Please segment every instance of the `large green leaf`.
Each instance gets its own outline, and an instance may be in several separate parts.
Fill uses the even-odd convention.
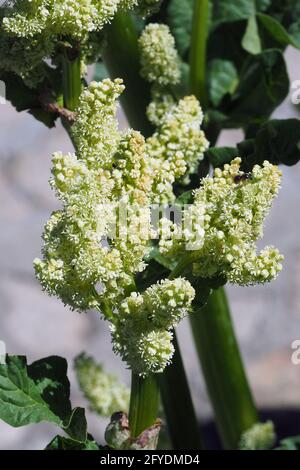
[[[87,438],[87,426],[84,409],[78,408],[72,410],[70,400],[70,385],[67,375],[67,364],[66,360],[57,356],[52,356],[35,362],[28,366],[24,356],[7,356],[6,363],[0,365],[0,419],[15,427],[46,421],[59,426],[74,440],[78,442],[85,442]]]
[[[260,28],[265,30],[269,37],[273,39],[278,45],[284,46],[291,45],[297,48],[300,48],[300,35],[294,34],[290,34],[280,22],[276,19],[271,16],[266,14],[258,13],[257,15],[257,19],[259,23]]]
[[[47,446],[45,450],[99,450],[100,448],[96,442],[95,442],[91,436],[89,436],[87,440],[83,443],[80,443],[68,438],[58,435],[47,445]]]
[[[213,8],[213,21],[214,27],[220,23],[236,21],[248,18],[256,13],[256,5],[254,0],[237,0],[233,1],[223,0],[212,0]]]
[[[254,121],[261,122],[267,119],[273,111],[284,99],[287,95],[289,90],[289,80],[284,59],[281,51],[276,49],[264,51],[260,54],[253,56],[249,56],[245,62],[241,72],[239,85],[231,100],[222,111],[230,117],[225,127],[238,127],[245,126]]]
[[[233,158],[237,156],[237,151],[236,147],[212,147],[208,149],[206,153],[208,157],[210,162],[213,166],[214,167],[221,167],[226,163],[230,162]]]
[[[185,56],[190,47],[192,28],[192,24],[193,10],[194,0],[171,0],[168,7],[168,12],[167,17],[168,23],[175,38],[179,54],[183,57]]]
[[[251,166],[255,163],[262,163],[265,159],[276,164],[282,163],[289,166],[296,164],[300,159],[300,121],[296,119],[288,119],[284,120],[272,120],[263,125],[257,134],[254,143],[254,149],[253,154],[249,155],[248,160]]]
[[[291,451],[300,450],[300,436],[296,436],[292,437],[289,437],[282,440],[281,439],[279,446],[274,450],[282,450]]]
[[[257,22],[256,15],[253,15],[248,18],[246,30],[242,40],[242,47],[248,52],[252,54],[256,54],[261,53],[262,49],[261,41],[260,39]]]
[[[22,356],[7,356],[6,364],[0,364],[0,418],[12,426],[17,427],[33,423],[38,423],[42,421],[47,421],[59,425],[63,425],[63,421],[71,410],[69,399],[69,383],[66,377],[67,364],[65,360],[57,357],[46,358],[44,362],[38,361],[27,368],[26,358]],[[46,374],[41,376],[41,369]]]
[[[238,83],[238,76],[236,68],[232,62],[226,60],[218,59],[214,59],[209,63],[208,72],[208,87],[210,100],[214,107],[219,105],[225,95],[228,93],[232,94],[235,90]]]
[[[87,423],[85,415],[85,410],[77,406],[71,413],[71,414],[63,424],[62,428],[68,435],[71,439],[82,443],[86,441],[87,437]]]
[[[208,158],[214,167],[219,167],[229,162],[236,156],[241,156],[243,160],[243,165],[244,169],[249,170],[256,164],[262,164],[265,159],[275,164],[295,165],[300,159],[300,121],[296,119],[287,119],[285,120],[271,120],[261,126],[256,134],[255,138],[245,140],[237,144],[237,147],[222,147],[218,148],[212,147],[207,152]]]

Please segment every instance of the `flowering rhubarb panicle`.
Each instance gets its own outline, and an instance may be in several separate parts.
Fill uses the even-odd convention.
[[[152,98],[150,103],[147,108],[147,116],[149,120],[155,127],[160,127],[162,120],[166,117],[168,113],[172,112],[176,104],[175,98],[169,93],[165,93],[162,87],[156,86],[152,86],[151,93]]]
[[[121,411],[128,412],[129,404],[130,391],[124,384],[120,383],[115,375],[105,372],[102,365],[95,362],[93,358],[81,353],[75,360],[75,369],[80,387],[88,401],[92,410],[103,416],[108,417],[117,412]]]
[[[0,8],[0,69],[4,71],[13,72],[21,76],[28,86],[35,87],[45,76],[45,64],[44,59],[54,58],[58,44],[64,40],[81,47],[83,60],[95,59],[95,54],[99,57],[99,36],[95,44],[93,35],[102,30],[105,25],[111,21],[119,8],[131,9],[137,5],[137,0],[17,0],[7,4],[4,8]]]
[[[143,171],[140,167],[140,144],[144,142],[140,134],[129,133],[123,137],[117,130],[116,111],[115,101],[123,88],[120,80],[111,81],[107,79],[100,83],[92,82],[86,91],[81,95],[77,120],[74,126],[74,137],[78,147],[77,155],[54,154],[51,185],[63,203],[63,209],[55,213],[46,226],[44,237],[44,260],[35,260],[36,273],[44,288],[51,294],[56,295],[73,308],[81,311],[98,307],[103,298],[113,301],[124,296],[124,292],[132,283],[132,276],[145,268],[144,258],[149,252],[149,235],[147,231],[150,224],[150,200],[145,193],[149,191],[149,186],[137,178]],[[130,151],[134,154],[127,180],[121,180],[118,165],[127,158]],[[124,226],[120,223],[118,237],[112,231],[120,204],[124,206]],[[136,178],[136,185],[132,184],[132,192],[129,191],[130,177]],[[135,206],[141,199],[145,205],[137,209]]]
[[[223,170],[216,169],[213,177],[204,178],[202,186],[195,192],[194,204],[185,210],[183,224],[181,228],[169,221],[163,220],[161,224],[161,237],[160,246],[161,252],[178,260],[183,256],[189,256],[194,262],[194,275],[206,278],[221,274],[225,276],[230,282],[242,285],[248,285],[256,283],[263,283],[275,278],[282,268],[281,263],[283,257],[275,247],[267,246],[257,254],[256,240],[263,235],[263,222],[279,189],[281,173],[277,167],[265,161],[262,167],[256,165],[251,174],[245,174],[240,170],[241,158],[235,158],[230,165],[226,164]]]
[[[174,351],[172,343],[172,329],[188,312],[195,292],[188,281],[180,278],[173,281],[164,281],[151,287],[142,294],[135,293],[134,276],[146,268],[145,260],[151,249],[151,238],[154,231],[151,222],[150,204],[159,197],[157,180],[164,181],[167,163],[172,182],[181,174],[172,161],[173,153],[162,152],[155,154],[151,139],[146,140],[140,133],[131,129],[124,132],[118,131],[116,116],[116,101],[123,88],[122,81],[106,79],[99,83],[93,82],[81,95],[72,131],[77,150],[75,154],[64,155],[60,152],[54,153],[51,184],[62,204],[62,209],[53,213],[45,227],[44,236],[43,260],[36,259],[34,263],[37,277],[47,292],[58,297],[73,309],[83,311],[93,308],[99,309],[112,324],[112,335],[115,349],[136,373],[145,375],[151,372],[161,372],[170,361]],[[174,107],[174,132],[178,133],[181,126],[190,119],[200,119],[198,109],[194,118],[194,107],[190,106],[191,111],[185,110],[185,101]],[[166,149],[168,136],[167,125],[172,126],[171,121],[163,127],[164,137],[160,140]],[[160,136],[158,130],[153,137],[159,146]],[[170,142],[173,134],[169,131]]]
[[[142,294],[133,293],[122,302],[117,322],[112,327],[112,333],[114,349],[130,367],[135,372],[142,375],[160,372],[170,363],[175,349],[172,344],[172,330],[189,312],[195,293],[193,288],[188,281],[182,278],[178,278],[174,280],[165,280],[150,287]]]
[[[180,79],[180,64],[178,55],[175,46],[175,41],[167,25],[162,24],[150,23],[144,30],[139,40],[139,44],[141,55],[141,73],[144,78],[151,83],[155,82],[159,85],[164,86],[177,84]]]
[[[274,447],[276,440],[276,436],[274,428],[272,421],[268,421],[265,423],[258,423],[254,425],[242,435],[239,446],[239,450],[268,450]]]
[[[197,99],[193,96],[188,96],[180,100],[178,104],[173,106],[171,110],[165,114],[161,119],[159,127],[152,137],[148,138],[146,142],[147,153],[153,158],[153,168],[159,168],[155,182],[155,191],[157,194],[157,200],[166,202],[172,198],[172,184],[178,179],[184,176],[188,173],[193,173],[204,156],[205,151],[209,145],[204,133],[200,128],[203,118],[202,110]]]
[[[75,140],[76,146],[81,157],[87,165],[95,170],[98,168],[105,168],[106,164],[111,164],[112,158],[118,147],[120,135],[118,131],[118,125],[115,117],[116,111],[116,100],[125,88],[121,79],[117,79],[112,83],[108,78],[99,83],[93,82],[83,92],[80,99],[80,104],[77,111],[77,119],[72,128],[72,132]]]
[[[146,141],[147,154],[152,158],[152,166],[156,176],[154,193],[156,193],[155,202],[166,203],[174,200],[172,186],[176,179],[188,180],[188,175],[195,172],[209,145],[200,127],[203,119],[203,114],[199,103],[194,96],[186,96],[177,102],[172,93],[172,85],[176,85],[180,79],[180,63],[175,46],[175,41],[166,25],[151,23],[144,30],[139,40],[139,44],[141,59],[141,75],[152,84],[152,100],[147,109],[147,115],[150,122],[156,126],[157,132]]]
[[[38,34],[45,33],[48,37],[63,36],[68,36],[80,40],[85,39],[88,33],[102,29],[105,24],[112,20],[119,6],[129,8],[136,6],[136,0],[37,0],[33,1],[29,0],[17,0],[6,12],[7,16],[3,20],[3,27],[6,32],[16,35],[18,37],[32,37]]]

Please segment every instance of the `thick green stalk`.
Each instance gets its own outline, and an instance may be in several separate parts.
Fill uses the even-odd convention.
[[[132,437],[135,438],[139,436],[142,432],[152,426],[155,422],[158,416],[158,412],[160,395],[157,375],[153,374],[145,378],[143,378],[136,374],[132,373],[131,392],[129,412],[129,423]]]
[[[121,96],[121,103],[128,120],[131,127],[142,132],[145,137],[151,135],[153,131],[152,127],[146,116],[146,109],[150,101],[150,90],[149,85],[140,77],[140,68],[138,44],[138,33],[134,21],[130,15],[125,13],[120,12],[115,15],[113,22],[107,28],[107,41],[102,54],[105,63],[112,78],[122,78],[126,87],[125,91]]]
[[[196,311],[190,317],[194,337],[208,391],[214,410],[217,424],[223,444],[226,449],[236,449],[242,433],[247,430],[258,421],[257,413],[247,380],[237,342],[235,336],[225,292],[223,288],[214,290],[207,303],[203,308]]]
[[[206,85],[206,49],[208,30],[208,20],[209,0],[195,0],[194,5],[191,48],[190,55],[190,90],[199,100],[204,110],[206,109],[208,103]]]
[[[66,48],[64,51],[62,65],[63,63],[63,87],[64,107],[70,111],[74,111],[77,107],[79,103],[79,99],[81,92],[81,74],[80,55],[78,51],[74,51],[70,48],[71,49]]]
[[[189,388],[183,364],[177,339],[174,332],[174,342],[175,351],[171,365],[166,368],[160,379],[161,392],[170,435],[173,446],[175,450],[202,449],[203,447],[198,423],[191,397]]]

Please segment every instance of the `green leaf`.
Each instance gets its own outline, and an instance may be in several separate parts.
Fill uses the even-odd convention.
[[[295,436],[293,437],[286,438],[282,440],[281,439],[279,446],[273,450],[300,450],[300,436]]]
[[[294,35],[289,34],[287,30],[274,18],[266,14],[258,13],[257,16],[258,21],[261,28],[265,29],[269,36],[274,40],[280,45],[284,46],[291,45],[299,49],[300,47],[300,36]]]
[[[58,435],[46,446],[45,450],[99,450],[100,448],[96,442],[95,442],[91,436],[83,443],[80,443],[68,438]]]
[[[256,9],[259,11],[264,11],[271,5],[272,1],[273,0],[256,0]]]
[[[70,400],[70,385],[67,375],[67,364],[66,360],[57,356],[52,356],[35,362],[28,366],[24,356],[7,356],[6,363],[0,365],[0,418],[7,423],[15,427],[23,426],[32,423],[37,423],[45,421],[58,425],[75,441],[83,443],[87,440],[87,426],[84,409],[78,408],[72,410]]]
[[[153,246],[155,247],[152,247],[149,257],[149,260],[154,260],[160,264],[162,266],[171,271],[176,265],[176,261],[175,264],[169,259],[163,256],[160,252],[158,247],[157,246]]]
[[[41,109],[31,109],[27,112],[33,116],[39,121],[46,125],[49,129],[55,127],[55,122],[58,116],[54,113],[50,113],[40,108]]]
[[[261,126],[256,134],[255,138],[245,140],[237,144],[237,148],[229,147],[211,148],[206,152],[213,166],[216,167],[222,166],[226,163],[230,162],[237,155],[243,157],[243,170],[251,170],[255,164],[262,164],[265,159],[274,164],[284,164],[288,166],[296,164],[300,159],[300,121],[296,119],[288,119],[284,120],[271,120]]]
[[[223,0],[213,0],[213,22],[215,26],[221,23],[225,22],[229,22],[247,19],[252,16],[256,13],[256,6],[254,0],[237,0],[233,1]]]
[[[63,425],[63,420],[70,411],[69,392],[69,383],[66,377],[67,364],[65,360],[54,356],[32,364],[31,366],[27,367],[26,358],[22,356],[7,356],[6,364],[0,365],[0,418],[12,426],[17,427],[33,423],[38,423],[42,421],[47,421],[59,425]]]
[[[95,81],[100,81],[104,79],[109,77],[109,73],[104,63],[105,62],[98,62],[95,67],[94,78]]]
[[[31,114],[38,120],[43,123],[48,127],[51,128],[55,126],[55,122],[57,118],[57,114],[48,112],[43,109],[41,104],[40,97],[42,93],[41,89],[32,89],[26,86],[22,79],[14,73],[6,72],[2,72],[0,69],[0,80],[4,81],[6,89],[6,98],[15,108],[18,112],[27,111]],[[57,73],[49,72],[49,77],[57,80]]]
[[[207,150],[206,154],[208,157],[210,162],[213,166],[214,167],[221,167],[226,163],[230,162],[233,158],[237,156],[237,149],[234,147],[212,147]]]
[[[285,120],[272,120],[262,126],[256,136],[254,143],[254,154],[249,156],[248,160],[251,166],[255,163],[261,163],[266,159],[275,164],[282,163],[289,166],[296,164],[300,159],[300,121],[296,119],[287,119]]]
[[[208,70],[208,80],[209,94],[210,100],[215,107],[219,105],[223,97],[228,93],[232,94],[238,84],[238,74],[236,68],[233,63],[227,60],[218,59],[214,59],[209,63]]]
[[[13,73],[7,72],[2,72],[0,69],[0,79],[5,83],[6,89],[6,99],[11,102],[18,112],[26,110],[32,108],[38,108],[40,105],[36,91],[26,86],[23,81],[20,77]]]
[[[284,99],[287,95],[289,90],[289,80],[283,55],[281,51],[276,49],[270,49],[254,56],[249,56],[245,62],[241,72],[239,85],[231,100],[222,111],[229,116],[226,127],[238,127],[245,126],[254,121],[261,122],[267,119],[273,111]]]
[[[175,204],[181,206],[188,204],[191,204],[193,200],[193,190],[187,190],[179,195],[176,199]]]
[[[85,415],[85,409],[77,407],[72,411],[71,415],[65,423],[63,427],[64,431],[70,436],[72,440],[83,443],[87,440],[87,423]]]
[[[192,25],[193,11],[194,0],[171,0],[168,6],[168,10],[167,15],[168,24],[175,38],[177,47],[179,54],[183,57],[185,56],[190,47],[192,29]]]
[[[69,417],[71,413],[70,392],[70,384],[67,375],[67,371],[68,365],[65,359],[58,356],[51,356],[36,361],[27,367],[28,376],[33,382],[41,397],[49,407],[51,411],[63,421]]]
[[[256,15],[252,15],[248,20],[246,30],[244,35],[242,39],[242,47],[248,52],[252,54],[257,54],[261,53],[262,49],[259,33],[258,28],[256,17]]]

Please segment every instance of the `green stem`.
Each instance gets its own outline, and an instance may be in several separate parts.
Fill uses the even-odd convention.
[[[63,87],[64,107],[71,111],[75,111],[79,103],[79,99],[81,92],[81,74],[80,55],[78,51],[74,51],[70,48],[65,48],[63,55]]]
[[[175,348],[175,352],[172,360],[172,364],[166,368],[160,379],[161,392],[170,435],[173,444],[173,448],[177,450],[190,449],[202,449],[203,447],[199,427],[190,392],[181,356],[175,332],[173,343]]]
[[[129,423],[132,437],[135,438],[139,436],[142,432],[152,426],[155,422],[158,416],[159,401],[160,395],[157,375],[153,374],[145,378],[139,376],[139,375],[132,373],[131,392],[129,412]]]
[[[236,449],[242,434],[258,421],[257,413],[247,380],[231,320],[225,292],[222,287],[213,292],[205,306],[194,313],[190,317],[194,338],[201,363],[208,391],[214,410],[217,424],[223,444],[226,449]]]
[[[209,0],[195,0],[194,5],[191,48],[190,55],[190,85],[191,91],[199,100],[203,109],[206,109],[208,103],[206,85],[206,47],[208,31],[208,20]]]
[[[141,131],[146,138],[153,133],[153,129],[146,116],[146,109],[150,101],[150,90],[149,85],[140,77],[140,67],[138,43],[138,35],[136,27],[132,17],[128,14],[120,12],[115,15],[113,22],[107,28],[107,42],[102,54],[103,59],[112,78],[122,78],[126,87],[125,91],[121,96],[121,103],[130,125],[133,128]]]

